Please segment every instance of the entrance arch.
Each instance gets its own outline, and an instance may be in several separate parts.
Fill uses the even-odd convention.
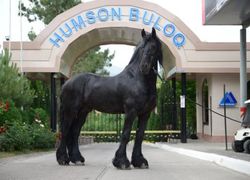
[[[122,44],[135,45],[141,40],[140,33],[141,29],[151,32],[152,27],[156,28],[158,36],[162,42],[163,46],[164,68],[167,73],[177,69],[182,69],[184,63],[186,50],[194,49],[195,45],[199,40],[185,24],[175,16],[166,10],[155,4],[142,1],[125,1],[119,2],[112,0],[106,1],[96,1],[80,4],[57,16],[37,37],[33,42],[24,42],[23,47],[23,71],[28,73],[49,72],[58,72],[68,77],[70,76],[70,70],[76,58],[94,46],[105,44]],[[19,52],[20,48],[18,43],[12,42],[12,60],[19,66]]]
[[[23,42],[23,50],[22,63],[20,63],[20,42],[11,42],[12,62],[16,63],[18,68],[22,64],[23,71],[34,76],[43,73],[60,73],[68,77],[70,76],[70,69],[76,58],[78,56],[93,46],[112,43],[136,45],[140,39],[140,32],[142,28],[151,33],[152,26],[156,28],[158,36],[162,42],[163,46],[163,61],[166,79],[177,73],[221,73],[221,68],[226,73],[239,73],[239,43],[213,43],[201,42],[197,36],[177,17],[165,9],[155,4],[140,0],[136,1],[130,0],[126,1],[104,0],[99,0],[86,3],[82,3],[57,16],[37,37],[33,42]],[[4,42],[4,47],[8,48],[8,42]]]

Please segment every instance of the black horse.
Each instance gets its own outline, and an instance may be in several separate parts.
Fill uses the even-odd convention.
[[[127,157],[126,152],[127,143],[129,142],[131,129],[134,120],[138,115],[138,125],[132,156],[131,164],[137,168],[148,168],[148,162],[143,156],[141,147],[147,122],[151,111],[156,107],[156,98],[157,60],[162,65],[162,56],[161,43],[157,36],[154,28],[152,28],[152,32],[149,34],[145,34],[144,28],[141,32],[142,40],[137,47],[129,63],[121,73],[113,77],[102,77],[88,73],[83,73],[76,76],[66,82],[62,88],[60,114],[61,112],[61,142],[59,147],[56,152],[57,160],[60,165],[66,165],[70,162],[78,164],[83,164],[85,160],[82,156],[79,150],[78,139],[81,129],[86,119],[88,113],[94,109],[102,112],[111,113],[125,113],[125,121],[119,147],[115,154],[113,161],[114,166],[121,169],[125,169],[130,167],[130,162]]]

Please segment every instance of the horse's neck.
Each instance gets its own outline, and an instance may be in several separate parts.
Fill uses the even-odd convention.
[[[141,72],[140,68],[139,68],[142,56],[143,48],[142,50],[141,43],[136,49],[129,63],[125,69],[124,71],[129,74],[136,78],[138,78],[138,80],[140,80],[144,81],[150,90],[156,91],[156,84],[157,76],[155,72],[156,69],[157,72],[157,63],[156,61],[153,67],[155,70],[151,69],[149,73],[150,74],[145,75]]]
[[[141,56],[140,54],[137,55],[132,57],[135,59],[131,59],[130,63],[129,64],[126,68],[127,73],[132,74],[134,75],[132,76],[138,79],[138,80],[142,80],[146,85],[151,93],[155,93],[156,91],[156,86],[157,74],[155,73],[155,69],[157,72],[157,62],[150,71],[149,74],[146,75],[142,73],[139,67],[140,66]]]
[[[141,51],[138,47],[135,51],[135,52],[132,57],[128,65],[126,66],[125,71],[129,72],[131,74],[132,72],[133,76],[135,76],[140,73],[139,67],[141,59]]]

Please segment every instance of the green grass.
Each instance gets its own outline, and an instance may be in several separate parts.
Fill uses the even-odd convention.
[[[4,152],[0,151],[0,159],[5,158],[11,157],[19,155],[32,154],[32,153],[45,152],[53,151],[55,149],[35,149],[37,150],[32,150],[18,151],[8,152]]]
[[[11,157],[17,155],[17,152],[0,152],[0,159],[3,158]]]
[[[16,156],[18,155],[29,154],[37,151],[26,150],[24,151],[20,151],[6,152],[0,152],[0,160],[2,158],[6,158]]]

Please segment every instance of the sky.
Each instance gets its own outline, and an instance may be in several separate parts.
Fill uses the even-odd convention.
[[[196,34],[201,41],[212,42],[240,42],[240,33],[241,26],[206,26],[202,25],[202,0],[145,0],[159,5],[178,17]],[[20,41],[21,39],[24,41],[28,41],[27,33],[33,28],[37,35],[46,27],[42,22],[36,22],[30,23],[24,18],[22,18],[22,29],[20,26],[20,18],[18,15],[18,6],[19,0],[0,0],[0,20],[1,24],[0,29],[0,46],[2,49],[2,42],[5,41],[5,37],[9,35],[9,1],[11,1],[11,41]],[[134,48],[133,46],[119,45],[105,45],[101,49],[109,48],[111,52],[115,52],[115,57],[112,62],[113,66],[112,71],[116,71],[120,70],[125,67],[129,60],[132,55]],[[250,42],[250,27],[247,30],[247,42]],[[21,0],[26,4],[29,0]],[[84,0],[84,2],[91,1],[89,0]]]

